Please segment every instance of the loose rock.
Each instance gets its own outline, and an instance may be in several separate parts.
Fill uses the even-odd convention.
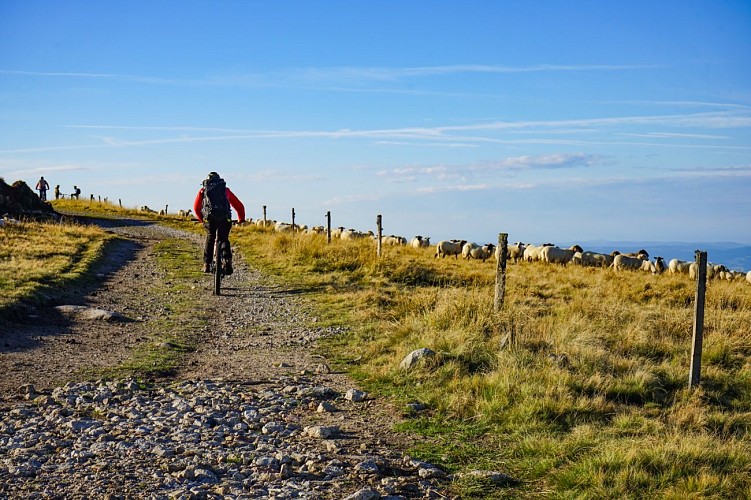
[[[413,351],[406,356],[400,363],[400,368],[405,369],[410,369],[420,360],[427,357],[431,357],[435,355],[435,352],[428,348],[422,348]]]
[[[0,498],[27,497],[32,490],[39,497],[131,498],[146,495],[157,498],[213,498],[217,496],[260,498],[381,498],[382,494],[409,498],[430,498],[440,486],[441,471],[434,466],[377,448],[361,452],[357,442],[327,440],[342,434],[339,426],[317,425],[302,428],[296,423],[303,398],[328,394],[318,386],[297,382],[293,395],[283,390],[294,383],[284,376],[256,390],[249,390],[245,384],[217,381],[187,381],[168,385],[140,385],[132,380],[69,384],[54,389],[41,406],[29,401],[16,402],[12,408],[0,408]],[[397,481],[388,481],[384,470],[402,470]]]

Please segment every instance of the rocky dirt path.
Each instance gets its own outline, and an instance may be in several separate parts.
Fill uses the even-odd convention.
[[[210,277],[197,273],[177,282],[157,263],[158,243],[167,239],[191,241],[187,251],[198,254],[201,237],[144,221],[108,219],[95,222],[123,237],[111,245],[106,258],[95,271],[96,281],[56,293],[49,306],[30,310],[24,323],[0,324],[0,497],[50,496],[54,497],[253,498],[386,498],[445,497],[446,477],[442,470],[403,455],[411,437],[390,432],[401,410],[361,393],[345,375],[331,372],[325,360],[310,349],[319,337],[342,333],[338,327],[319,327],[296,290],[273,285],[237,255],[234,275],[225,280],[226,293],[218,298],[210,294]],[[120,365],[137,349],[166,328],[190,329],[197,347],[173,375],[144,384],[126,380],[87,381],[86,372]]]

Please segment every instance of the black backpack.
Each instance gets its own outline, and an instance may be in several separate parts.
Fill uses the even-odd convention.
[[[204,193],[203,199],[202,214],[205,221],[213,222],[231,219],[230,205],[226,193],[226,183],[222,178],[214,181],[206,180],[203,181]]]

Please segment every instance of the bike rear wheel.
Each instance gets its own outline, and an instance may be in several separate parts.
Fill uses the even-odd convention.
[[[222,260],[222,243],[219,238],[219,233],[218,230],[215,236],[214,255],[214,295],[221,295],[221,282],[223,273]]]

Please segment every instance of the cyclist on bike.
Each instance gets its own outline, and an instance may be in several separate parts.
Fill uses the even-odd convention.
[[[229,275],[233,273],[232,262],[232,255],[229,240],[229,234],[231,227],[231,207],[235,209],[238,215],[238,221],[242,222],[245,218],[245,208],[241,201],[227,188],[224,180],[215,172],[210,172],[204,181],[194,201],[193,209],[199,221],[204,224],[208,231],[204,249],[204,260],[203,273],[211,272],[210,265],[213,259],[213,250],[215,243],[215,234],[218,229],[219,240],[223,243],[225,267],[224,274]]]

